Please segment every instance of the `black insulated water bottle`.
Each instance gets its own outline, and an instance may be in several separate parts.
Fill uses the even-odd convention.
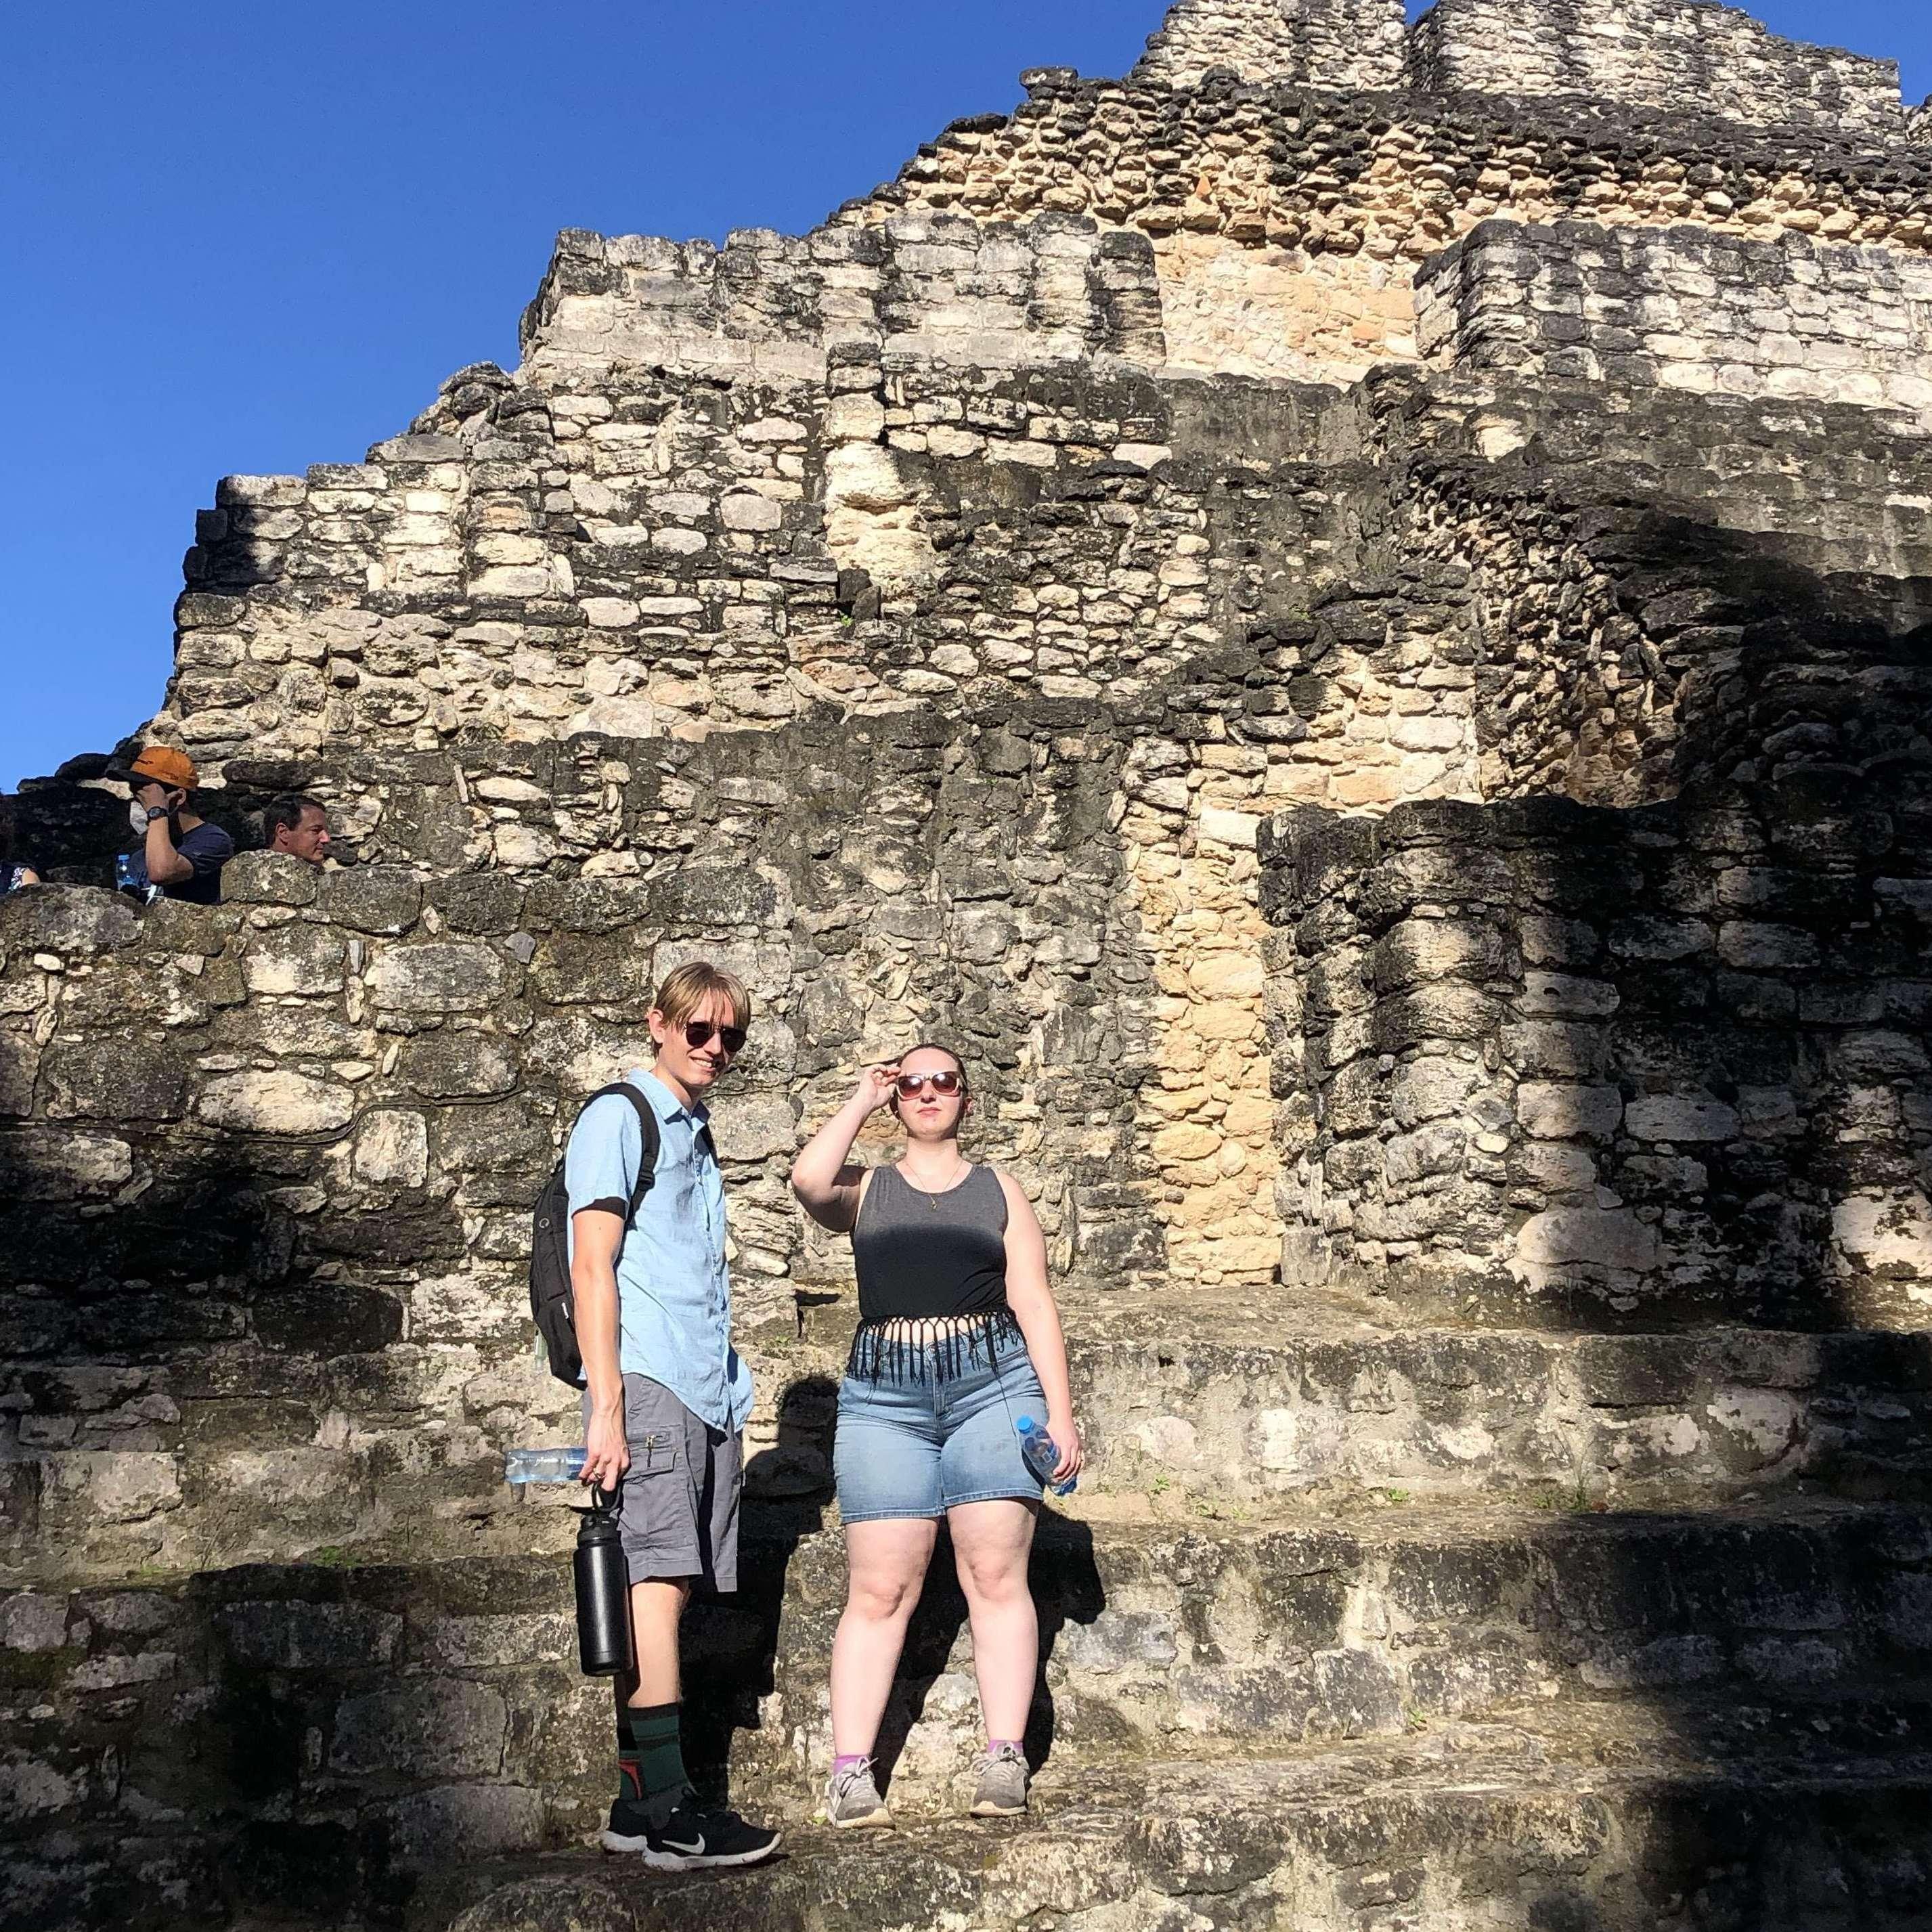
[[[587,1676],[617,1676],[628,1671],[632,1658],[628,1569],[615,1514],[616,1495],[593,1489],[592,1507],[584,1514],[574,1557],[577,1618],[581,1670]]]

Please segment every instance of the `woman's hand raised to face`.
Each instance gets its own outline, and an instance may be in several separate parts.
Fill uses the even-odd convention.
[[[868,1117],[888,1103],[894,1094],[900,1064],[895,1061],[865,1069],[852,1096],[854,1104],[862,1104]]]

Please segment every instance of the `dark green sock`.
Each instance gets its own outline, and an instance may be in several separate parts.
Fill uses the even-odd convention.
[[[681,1752],[681,1705],[675,1703],[651,1707],[626,1707],[618,1719],[620,1796],[641,1802],[652,1824],[661,1824],[692,1788]]]

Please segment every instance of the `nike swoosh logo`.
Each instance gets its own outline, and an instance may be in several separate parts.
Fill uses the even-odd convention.
[[[706,1842],[701,1838],[694,1843],[683,1843],[668,1838],[663,1840],[668,1850],[686,1855],[701,1855],[706,1850]]]

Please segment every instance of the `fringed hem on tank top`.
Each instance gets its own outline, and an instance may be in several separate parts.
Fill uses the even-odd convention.
[[[974,1367],[992,1365],[1002,1345],[1024,1340],[1017,1319],[1009,1306],[968,1316],[940,1318],[900,1318],[861,1324],[854,1336],[845,1372],[854,1380],[878,1382],[887,1378],[938,1387],[957,1380]]]

